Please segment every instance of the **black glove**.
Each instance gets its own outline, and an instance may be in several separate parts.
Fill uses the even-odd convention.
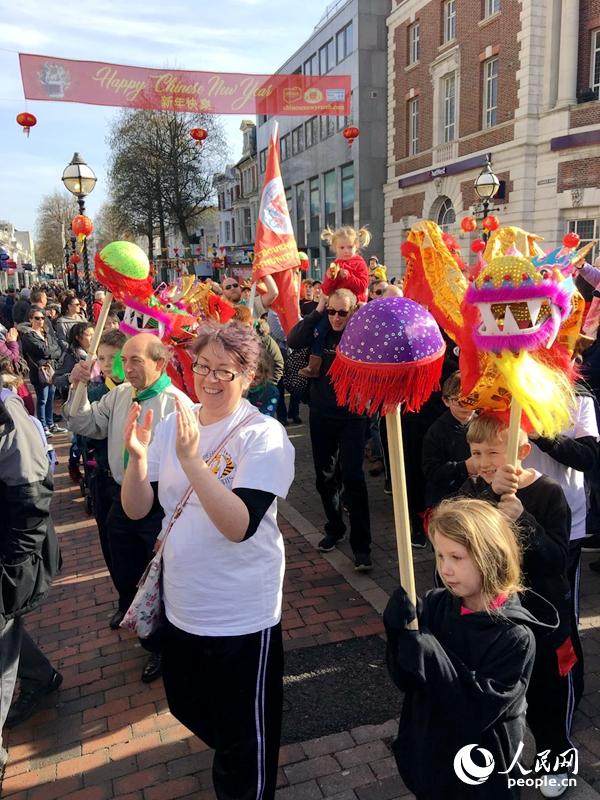
[[[417,612],[414,605],[403,588],[399,587],[393,594],[389,600],[383,615],[384,626],[389,629],[405,629],[409,623],[413,621],[417,616]]]

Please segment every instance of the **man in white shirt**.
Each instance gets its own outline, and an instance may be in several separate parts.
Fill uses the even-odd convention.
[[[154,544],[160,530],[164,513],[157,500],[150,512],[143,520],[132,522],[123,511],[120,498],[120,490],[129,456],[124,447],[124,427],[132,402],[138,402],[142,407],[142,413],[153,410],[153,428],[163,419],[176,409],[176,398],[191,407],[192,401],[172,384],[165,372],[170,356],[168,349],[154,334],[141,333],[128,340],[121,351],[126,381],[95,402],[90,403],[87,398],[79,409],[72,409],[73,389],[79,382],[89,383],[91,362],[80,361],[69,375],[72,387],[67,401],[63,407],[63,416],[70,432],[96,439],[108,438],[108,461],[114,484],[111,488],[112,502],[107,521],[109,544],[112,557],[115,586],[119,595],[118,609],[110,621],[110,628],[117,629],[136,593],[137,583],[153,554]],[[142,673],[142,680],[148,683],[161,675],[161,653],[152,653]]]

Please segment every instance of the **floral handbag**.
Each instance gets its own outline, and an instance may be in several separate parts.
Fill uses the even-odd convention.
[[[158,537],[155,545],[156,551],[144,572],[138,583],[138,590],[120,625],[122,628],[136,632],[140,639],[147,639],[158,632],[164,623],[164,609],[162,589],[162,557],[165,544],[169,534],[176,521],[179,517],[193,492],[191,484],[185,492],[175,509],[167,527]],[[261,417],[260,413],[251,413],[238,423],[227,435],[207,462],[208,466],[214,470],[218,464],[223,448],[239,429],[251,421]]]

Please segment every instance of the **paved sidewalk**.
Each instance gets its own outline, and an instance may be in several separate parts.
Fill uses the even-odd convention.
[[[54,514],[66,564],[45,605],[27,618],[27,628],[65,677],[60,692],[48,698],[43,711],[8,735],[9,759],[2,795],[11,800],[141,800],[213,800],[210,773],[212,753],[168,713],[161,681],[145,686],[139,679],[145,655],[133,635],[108,629],[108,621],[114,610],[114,594],[101,556],[94,520],[86,516],[78,488],[70,484],[66,471],[68,448],[65,437],[57,437],[60,463],[57,473]],[[370,487],[374,503],[375,568],[370,576],[355,574],[346,552],[319,555],[314,545],[319,536],[320,508],[310,465],[305,425],[288,430],[297,449],[297,479],[288,501],[280,506],[288,563],[284,593],[283,627],[288,661],[358,641],[377,642],[382,630],[380,615],[390,589],[397,585],[390,498],[378,493],[383,486],[379,479]],[[289,736],[281,751],[278,800],[393,800],[412,797],[399,778],[389,746],[397,727],[394,702],[378,724],[365,725],[365,706],[352,709],[356,719],[346,729],[300,742]],[[595,618],[589,615],[586,648],[590,660],[585,712],[578,717],[578,738],[585,743],[582,771],[592,781],[600,774],[600,733],[593,723],[600,722],[600,710],[590,717],[599,699]],[[431,556],[419,552],[416,561],[420,588],[428,586]],[[589,800],[600,797],[582,781],[567,797]],[[598,594],[585,596],[587,609],[598,608]],[[382,677],[373,673],[372,692],[380,693]],[[323,696],[321,716],[327,717],[330,697]],[[539,794],[526,792],[523,797],[532,799]]]

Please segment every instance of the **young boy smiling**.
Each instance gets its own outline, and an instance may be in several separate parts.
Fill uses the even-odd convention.
[[[558,613],[558,626],[552,634],[538,641],[533,673],[527,695],[527,720],[536,740],[537,752],[550,751],[548,763],[553,765],[559,754],[574,747],[569,738],[574,696],[571,670],[577,660],[571,639],[571,594],[566,572],[570,526],[570,510],[562,490],[556,482],[533,469],[524,469],[521,464],[531,450],[526,433],[521,429],[517,463],[515,467],[507,463],[508,422],[497,415],[488,413],[474,419],[469,425],[467,437],[477,477],[469,479],[462,488],[461,494],[491,501],[518,526],[522,538],[524,583],[528,590],[522,598],[523,605],[531,611],[538,605],[539,595],[554,606]],[[548,786],[539,789],[544,797],[559,797],[565,792],[566,786]],[[554,778],[567,777],[559,767]]]

